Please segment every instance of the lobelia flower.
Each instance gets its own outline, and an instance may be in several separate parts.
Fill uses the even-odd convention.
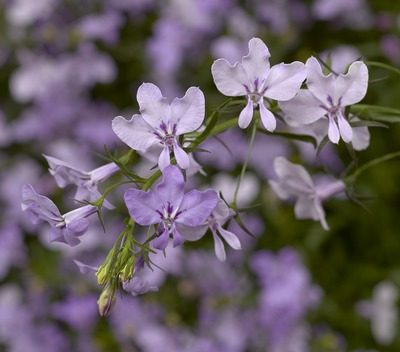
[[[244,128],[248,127],[252,119],[254,108],[258,106],[262,122],[265,128],[269,131],[274,131],[276,127],[276,119],[272,112],[268,110],[264,103],[264,98],[280,101],[286,101],[291,99],[295,96],[306,76],[306,72],[303,63],[297,61],[290,64],[281,63],[277,65],[270,67],[269,59],[270,55],[268,48],[260,38],[252,38],[249,42],[249,54],[243,57],[241,62],[236,62],[233,66],[226,59],[219,59],[214,62],[211,69],[214,81],[219,91],[226,96],[247,96],[247,105],[240,113],[238,122],[240,127]]]
[[[24,185],[22,189],[22,210],[27,212],[31,217],[32,221],[36,224],[45,221],[52,227],[51,236],[51,241],[62,242],[67,244],[70,246],[77,246],[80,242],[79,237],[83,235],[87,230],[89,225],[88,217],[96,212],[97,208],[91,205],[86,205],[62,215],[56,205],[48,198],[37,193],[31,185]]]
[[[349,68],[347,74],[342,74],[336,75],[331,72],[328,76],[324,75],[321,66],[316,58],[312,57],[306,62],[307,74],[307,79],[306,81],[308,89],[302,89],[292,100],[285,102],[280,102],[280,106],[285,115],[285,119],[289,124],[294,126],[303,125],[308,125],[321,119],[327,119],[329,123],[328,126],[328,137],[331,142],[337,144],[341,137],[345,143],[349,143],[353,141],[354,135],[353,129],[345,116],[345,107],[357,103],[363,99],[366,94],[368,85],[368,70],[366,65],[360,61],[353,62]]]
[[[362,301],[357,304],[356,308],[359,314],[365,318],[369,319],[371,323],[371,327],[374,338],[379,344],[388,345],[392,342],[396,334],[398,319],[398,312],[396,302],[398,298],[398,289],[396,285],[389,281],[383,281],[374,287],[372,300]]]
[[[283,157],[277,157],[274,161],[274,170],[278,177],[278,181],[269,181],[270,186],[280,199],[286,200],[292,197],[296,198],[295,211],[296,218],[301,219],[310,219],[321,222],[322,227],[326,230],[330,230],[325,218],[325,213],[322,204],[323,201],[345,190],[345,185],[342,180],[337,180],[320,185],[315,185],[310,175],[302,166],[291,163]]]
[[[98,184],[111,176],[119,170],[119,167],[114,163],[109,163],[88,172],[80,170],[61,160],[47,155],[43,155],[46,159],[49,165],[49,172],[54,178],[57,184],[61,188],[65,188],[68,184],[73,184],[77,186],[77,190],[75,196],[76,199],[80,201],[94,201],[100,198],[101,194],[98,189]],[[114,208],[106,199],[103,204],[108,208]]]
[[[172,237],[174,247],[182,244],[184,240],[196,240],[204,234],[195,228],[203,225],[217,204],[218,199],[217,194],[214,190],[209,190],[203,191],[193,190],[185,194],[184,189],[185,183],[182,173],[177,166],[172,165],[163,169],[163,175],[162,182],[157,185],[154,190],[145,192],[141,190],[133,189],[127,190],[124,195],[125,202],[131,217],[140,225],[145,226],[158,224],[157,233],[157,237],[153,242],[153,247],[162,250],[166,249],[170,237]]]
[[[179,138],[183,134],[197,130],[201,125],[204,119],[205,109],[205,99],[201,90],[196,87],[190,87],[183,98],[175,98],[170,105],[167,100],[156,85],[149,83],[143,83],[139,88],[137,94],[137,100],[139,104],[141,115],[134,115],[129,121],[119,115],[113,119],[112,128],[117,136],[132,149],[144,152],[155,144],[163,147],[158,159],[158,164],[161,170],[165,169],[170,163],[170,153],[173,152],[178,165],[183,169],[189,168],[190,162],[188,154],[184,151],[180,145]]]

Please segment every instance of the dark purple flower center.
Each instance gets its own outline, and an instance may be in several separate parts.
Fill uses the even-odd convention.
[[[166,146],[170,148],[176,143],[176,124],[170,125],[172,124],[167,124],[163,121],[160,125],[158,130],[154,131],[154,133],[157,137],[162,145]]]

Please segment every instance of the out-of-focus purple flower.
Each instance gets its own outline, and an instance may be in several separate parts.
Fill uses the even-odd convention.
[[[187,153],[183,150],[179,144],[178,137],[183,134],[194,131],[200,127],[204,119],[205,109],[204,95],[199,88],[193,87],[189,88],[183,98],[175,98],[170,105],[167,100],[162,94],[158,87],[153,84],[147,83],[143,83],[139,88],[137,94],[137,100],[139,104],[141,115],[134,115],[131,120],[127,120],[120,116],[113,119],[112,126],[113,130],[120,139],[134,150],[145,151],[155,144],[163,147],[158,163],[161,170],[170,165],[170,152],[173,152],[179,166],[184,169],[189,168],[189,158]]]
[[[88,330],[92,329],[97,320],[96,296],[91,295],[81,296],[81,297],[73,295],[65,299],[64,301],[58,302],[52,306],[51,312],[54,317],[68,324],[73,328],[80,331],[83,330],[89,331]]]
[[[88,217],[97,211],[96,207],[88,205],[78,208],[62,215],[55,204],[48,198],[37,193],[31,185],[24,185],[22,189],[22,210],[27,212],[31,217],[33,223],[47,222],[52,227],[51,236],[51,241],[62,242],[74,247],[80,243],[79,237],[83,235],[88,230],[89,222]]]
[[[398,36],[392,35],[386,35],[384,36],[383,36],[380,42],[380,47],[382,51],[383,54],[393,63],[399,66],[400,62],[400,40]]]
[[[9,2],[9,6],[6,6],[6,11],[7,21],[12,25],[18,27],[23,27],[28,26],[32,24],[36,21],[46,17],[52,12],[54,5],[58,2],[55,0],[38,0],[34,2],[27,0],[17,0]]]
[[[123,282],[123,289],[127,292],[131,294],[132,296],[136,296],[144,294],[150,292],[154,292],[158,291],[158,287],[156,286],[151,285],[149,282],[144,279],[137,276],[134,276],[128,281]]]
[[[268,48],[260,38],[252,38],[249,42],[249,51],[248,55],[243,57],[241,62],[238,62],[232,65],[225,59],[219,59],[214,62],[211,69],[215,84],[220,92],[227,96],[247,96],[247,104],[240,114],[238,123],[241,128],[247,128],[252,119],[254,108],[258,106],[260,110],[260,114],[263,125],[269,131],[274,131],[276,127],[276,120],[274,115],[264,106],[264,98],[280,101],[285,101],[291,99],[295,96],[306,76],[306,72],[304,68],[304,64],[300,62],[294,62],[290,64],[285,64],[281,63],[270,68],[269,60],[270,54]]]
[[[285,343],[287,336],[301,324],[304,317],[308,310],[316,306],[319,302],[321,295],[320,289],[312,284],[308,272],[301,262],[297,252],[290,248],[285,248],[276,254],[266,251],[262,251],[255,254],[252,260],[252,268],[258,277],[262,288],[261,294],[259,298],[260,308],[258,314],[260,322],[266,331],[268,338],[268,346],[271,351],[284,351],[276,347]]]
[[[357,304],[357,309],[359,314],[371,322],[371,327],[374,338],[379,344],[388,345],[392,342],[396,334],[398,319],[398,311],[396,302],[398,298],[398,287],[389,281],[383,281],[374,287],[372,300],[368,301],[362,301]]]
[[[78,29],[81,35],[86,39],[90,40],[94,40],[98,39],[103,41],[109,44],[113,44],[117,41],[119,33],[118,32],[123,23],[123,17],[116,12],[108,12],[98,15],[90,15],[85,17],[80,21],[78,25]]]
[[[68,163],[54,157],[44,155],[49,165],[49,173],[55,178],[57,185],[61,188],[65,188],[68,184],[73,184],[77,186],[77,190],[75,196],[76,199],[80,201],[94,201],[100,198],[101,194],[98,189],[98,184],[110,177],[120,169],[115,163],[109,163],[88,172],[77,169]],[[104,205],[109,208],[113,208],[109,202],[105,200]]]
[[[353,140],[353,129],[343,113],[346,106],[352,105],[362,100],[366,94],[368,85],[368,68],[363,62],[357,61],[351,64],[346,75],[340,74],[336,76],[332,73],[326,76],[323,73],[321,65],[316,58],[312,57],[306,62],[307,72],[307,85],[308,89],[302,89],[292,100],[284,102],[280,102],[280,106],[285,114],[287,122],[294,126],[310,124],[320,119],[328,119],[328,136],[330,141],[337,144],[341,137],[346,144]]]
[[[286,200],[292,197],[296,198],[295,210],[295,214],[298,219],[311,219],[320,222],[325,231],[329,229],[328,225],[325,218],[325,213],[322,205],[322,201],[331,197],[336,194],[345,191],[345,184],[340,180],[336,180],[326,184],[316,186],[307,171],[302,166],[289,162],[286,158],[279,157],[274,160],[274,169],[278,177],[278,181],[269,181],[270,185],[274,191],[281,199]]]
[[[328,64],[332,71],[338,74],[347,72],[350,64],[360,59],[362,56],[358,49],[352,46],[348,45],[342,45],[329,50],[322,52],[320,56],[323,61]]]
[[[171,236],[175,247],[182,244],[184,240],[197,240],[199,235],[197,231],[191,231],[191,229],[203,225],[217,204],[217,195],[215,191],[211,190],[202,191],[193,190],[185,194],[184,189],[185,182],[182,174],[178,167],[174,166],[169,166],[164,169],[163,174],[162,182],[155,187],[155,189],[147,192],[135,189],[130,189],[126,191],[124,197],[126,205],[132,218],[139,224],[145,226],[158,224],[157,237],[153,242],[154,248],[164,250],[167,246]]]

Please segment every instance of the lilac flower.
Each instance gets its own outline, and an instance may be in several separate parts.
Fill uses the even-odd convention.
[[[80,243],[79,237],[83,235],[87,231],[89,224],[87,217],[97,212],[97,207],[88,205],[78,208],[62,215],[55,204],[48,198],[37,193],[31,185],[24,185],[22,189],[22,210],[28,213],[34,223],[47,222],[52,228],[51,237],[51,241],[62,242],[74,247]]]
[[[274,191],[281,199],[286,200],[292,197],[296,197],[295,214],[298,219],[312,219],[320,222],[325,231],[329,229],[328,225],[325,218],[325,213],[322,205],[322,201],[332,196],[345,190],[345,184],[340,180],[336,180],[332,182],[318,186],[315,185],[309,174],[302,166],[294,164],[282,157],[277,157],[274,161],[274,169],[278,177],[278,181],[268,181]]]
[[[204,95],[199,88],[193,87],[189,88],[183,98],[175,98],[170,105],[161,92],[158,87],[150,83],[143,83],[139,88],[137,94],[137,100],[139,104],[141,115],[134,115],[129,121],[120,116],[114,118],[112,125],[113,130],[120,139],[134,150],[145,151],[155,144],[163,146],[158,162],[161,171],[170,164],[170,152],[173,152],[179,166],[184,169],[189,168],[189,155],[181,148],[178,137],[186,133],[194,131],[200,127],[204,119],[205,109]]]
[[[360,315],[370,320],[372,332],[375,340],[379,343],[385,345],[389,345],[395,337],[397,328],[398,318],[398,314],[396,302],[398,298],[398,288],[391,281],[383,281],[374,287],[372,300],[359,302],[356,307]]]
[[[330,141],[337,144],[341,137],[346,144],[353,140],[353,130],[346,118],[344,113],[345,107],[356,103],[362,100],[366,94],[368,85],[368,70],[366,65],[360,61],[353,62],[349,68],[347,74],[342,74],[336,75],[332,73],[326,76],[323,73],[321,66],[316,58],[312,57],[306,62],[307,74],[307,85],[308,89],[300,90],[296,97],[287,102],[281,102],[280,107],[286,115],[286,119],[289,124],[297,125],[301,124],[308,125],[320,119],[328,119],[329,123],[328,128],[328,136]]]
[[[241,250],[241,244],[237,236],[233,232],[226,230],[222,227],[233,215],[232,211],[226,204],[223,200],[219,199],[217,204],[214,210],[208,219],[208,226],[212,233],[214,241],[214,245],[215,253],[217,257],[220,261],[226,261],[226,254],[224,244],[222,239],[224,239],[228,245],[232,248],[236,250]]]
[[[247,96],[247,104],[240,114],[238,123],[241,128],[247,128],[252,119],[254,107],[259,107],[261,119],[264,126],[268,131],[274,131],[276,127],[276,120],[272,112],[265,107],[264,102],[264,98],[280,101],[286,101],[292,99],[296,94],[305,78],[306,74],[303,63],[299,62],[294,62],[290,64],[281,63],[270,68],[269,60],[270,54],[268,49],[261,39],[257,38],[252,38],[249,42],[249,51],[248,55],[243,57],[241,63],[238,62],[232,65],[225,59],[217,59],[212,66],[212,73],[216,86],[221,93],[227,96]]]
[[[170,237],[172,237],[174,246],[182,244],[184,240],[197,240],[201,234],[194,228],[204,224],[217,204],[217,195],[215,191],[211,190],[202,191],[193,190],[185,194],[184,189],[185,182],[182,174],[178,167],[174,166],[169,166],[163,169],[163,177],[162,182],[155,187],[155,189],[147,192],[135,189],[130,189],[126,191],[124,197],[126,205],[132,218],[139,224],[145,226],[158,224],[157,237],[153,242],[154,248],[164,250],[167,246]]]
[[[68,163],[56,158],[50,156],[44,155],[49,165],[49,172],[54,177],[57,184],[60,188],[65,188],[68,184],[73,184],[77,186],[77,190],[75,196],[76,199],[80,201],[94,201],[100,198],[101,194],[98,189],[98,184],[114,174],[120,169],[115,163],[109,163],[88,172],[82,171],[74,167]],[[113,207],[110,203],[105,200],[104,205],[109,208]]]

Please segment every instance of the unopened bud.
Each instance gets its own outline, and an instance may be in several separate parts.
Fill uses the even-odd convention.
[[[112,308],[113,308],[116,301],[115,294],[115,286],[113,285],[107,285],[103,291],[102,292],[97,302],[98,306],[99,314],[102,316],[108,316],[111,312]]]

